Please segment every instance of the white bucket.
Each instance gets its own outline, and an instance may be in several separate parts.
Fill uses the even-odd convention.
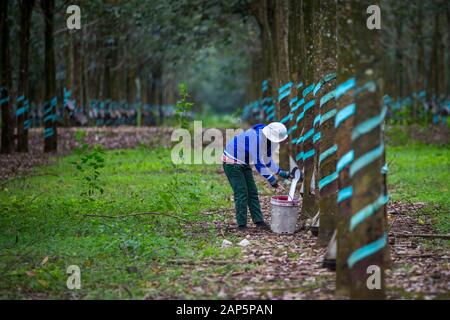
[[[281,234],[293,234],[296,230],[296,226],[299,214],[299,201],[296,197],[294,200],[290,200],[287,196],[274,196],[271,200],[271,206],[272,204],[271,213],[271,229],[274,233]]]

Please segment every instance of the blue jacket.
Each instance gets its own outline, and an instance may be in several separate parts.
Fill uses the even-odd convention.
[[[224,151],[224,155],[240,164],[254,164],[259,173],[270,182],[273,182],[275,179],[274,175],[279,173],[281,170],[272,158],[272,143],[264,136],[262,129],[267,126],[264,124],[257,124],[252,128],[234,137],[226,146]]]

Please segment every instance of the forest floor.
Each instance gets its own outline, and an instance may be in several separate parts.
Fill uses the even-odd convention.
[[[90,197],[85,194],[88,187],[83,181],[83,173],[78,171],[73,163],[79,156],[70,153],[76,130],[61,131],[62,157],[42,157],[40,162],[14,167],[6,175],[11,179],[0,181],[0,298],[39,299],[166,299],[175,298],[198,299],[266,299],[335,299],[334,274],[321,267],[324,249],[316,246],[316,240],[309,232],[302,230],[291,236],[280,236],[251,227],[245,234],[236,230],[230,189],[220,166],[176,166],[170,161],[170,149],[156,146],[168,143],[170,134],[166,129],[142,128],[137,135],[131,128],[89,129],[88,142],[100,142],[111,150],[106,152],[99,180],[104,192]],[[390,166],[389,187],[393,200],[388,205],[392,264],[386,278],[388,299],[450,299],[450,245],[448,240],[410,237],[395,237],[395,233],[448,233],[450,205],[448,198],[450,149],[445,145],[401,142],[399,133],[391,139],[387,155]],[[78,265],[81,270],[81,290],[69,290],[66,285],[68,265]],[[270,191],[262,180],[257,178],[263,210],[268,221]],[[243,249],[236,244],[245,238],[251,243]],[[220,247],[225,238],[234,244],[226,248]],[[2,155],[0,161],[5,167],[7,162]],[[38,150],[39,143],[32,146]]]

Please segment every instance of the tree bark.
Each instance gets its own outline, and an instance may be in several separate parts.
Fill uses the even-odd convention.
[[[318,150],[319,168],[319,203],[320,221],[318,241],[320,245],[326,245],[330,240],[336,227],[337,203],[337,191],[338,181],[336,171],[335,119],[336,109],[336,102],[333,94],[336,84],[336,1],[332,0],[321,0],[320,4],[322,27],[319,33],[322,39],[321,45],[322,47],[319,55],[320,77],[321,85],[316,93],[317,105],[321,115],[321,119],[317,126],[321,135],[315,150]]]
[[[313,121],[315,117],[315,101],[313,93],[313,89],[315,85],[314,80],[314,31],[313,27],[314,11],[314,0],[304,0],[304,17],[306,52],[306,57],[305,62],[306,66],[305,83],[305,88],[302,94],[305,102],[304,107],[304,127],[302,135],[304,172],[304,192],[302,210],[302,215],[306,217],[312,217],[317,211],[317,206],[315,194],[314,195],[315,190],[311,190],[311,185],[314,171],[315,151],[313,141],[314,130],[313,125]]]
[[[352,146],[354,153],[354,160],[350,168],[350,176],[352,180],[353,194],[351,204],[352,215],[349,222],[350,240],[350,254],[347,259],[347,264],[350,269],[350,298],[355,299],[381,299],[385,297],[385,256],[388,245],[384,210],[387,199],[382,171],[384,156],[384,144],[382,132],[382,98],[380,88],[381,84],[379,69],[379,62],[381,57],[380,46],[380,30],[369,30],[366,26],[366,17],[365,10],[374,1],[366,0],[355,0],[353,6],[354,36],[357,42],[358,48],[355,55],[356,79],[357,93],[355,97],[356,108],[354,120],[355,125],[352,131]],[[379,269],[380,287],[375,289],[369,288],[368,271],[370,266],[375,266]],[[364,125],[367,121],[373,119],[379,119],[379,124],[369,130]],[[363,161],[371,154],[370,161]]]
[[[352,188],[349,173],[349,163],[344,160],[351,157],[351,132],[354,116],[349,112],[349,116],[345,118],[341,117],[346,110],[351,111],[354,104],[354,86],[351,85],[355,72],[353,55],[356,48],[355,40],[353,35],[354,23],[352,19],[353,2],[342,0],[337,0],[337,88],[343,88],[344,84],[348,84],[349,90],[340,95],[336,95],[337,111],[335,123],[336,130],[337,158],[338,187],[337,238],[336,282],[337,293],[348,294],[350,290],[350,271],[347,264],[347,258],[349,255],[349,232],[348,227],[351,214],[351,192]]]
[[[20,0],[19,4],[21,13],[20,24],[20,59],[19,66],[18,95],[19,97],[17,103],[17,123],[18,127],[17,130],[18,134],[17,151],[20,152],[28,152],[28,130],[30,125],[29,114],[29,87],[28,83],[29,63],[29,50],[31,17],[34,4],[34,0]]]
[[[54,0],[49,0],[41,2],[41,4],[45,21],[45,92],[44,115],[44,152],[55,152],[57,149],[57,139],[56,116],[57,97],[56,96],[56,79],[54,45],[54,6],[55,8]]]
[[[8,10],[9,2],[8,0],[2,0],[0,6],[0,54],[0,99],[1,121],[1,143],[0,152],[3,154],[8,154],[14,151],[14,118],[10,94],[12,82],[11,77],[10,47],[10,42]]]
[[[280,91],[282,88],[286,88],[291,79],[290,75],[289,60],[288,33],[289,35],[289,11],[288,0],[276,0],[274,3],[274,33],[273,31],[274,38],[273,42],[274,46],[276,68],[275,85],[278,90],[277,103],[277,118],[279,122],[289,114],[290,91],[291,87],[287,88],[284,92],[289,92],[286,96]],[[280,144],[279,155],[279,163],[282,168],[285,169],[289,167],[289,154],[290,146],[288,143]]]

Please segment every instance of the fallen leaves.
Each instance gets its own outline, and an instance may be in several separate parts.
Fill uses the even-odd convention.
[[[127,149],[142,146],[152,147],[153,146],[167,146],[170,142],[171,128],[157,127],[136,127],[123,126],[119,127],[101,127],[97,128],[93,127],[79,128],[58,128],[58,155],[64,155],[78,146],[75,137],[77,131],[82,130],[86,131],[86,142],[91,145],[98,144],[102,145],[106,149]],[[0,155],[0,180],[5,180],[27,172],[30,168],[48,163],[52,155],[43,153],[43,129],[31,129],[29,133],[29,153],[15,153],[8,155]]]
[[[268,232],[261,231],[253,227],[249,227],[246,239],[251,240],[252,246],[242,248],[243,256],[242,263],[260,263],[253,268],[244,272],[234,272],[221,279],[230,286],[226,296],[236,299],[335,299],[335,274],[321,267],[325,252],[324,248],[317,247],[316,238],[309,232],[303,230],[291,235],[278,235]],[[445,248],[425,249],[420,240],[416,242],[406,238],[394,239],[391,247],[392,267],[387,273],[386,278],[388,298],[396,299],[404,297],[406,292],[409,298],[420,298],[433,299],[448,293],[450,286],[450,270],[448,262],[448,253]],[[392,232],[433,232],[427,220],[424,224],[419,223],[416,219],[406,214],[424,206],[421,204],[391,203],[388,209],[391,213]],[[242,239],[242,234],[233,227],[235,223],[234,212],[224,212],[226,219],[225,224],[229,225],[226,229],[225,236],[234,235]],[[265,196],[261,197],[262,211],[269,222],[270,202],[270,197]]]

